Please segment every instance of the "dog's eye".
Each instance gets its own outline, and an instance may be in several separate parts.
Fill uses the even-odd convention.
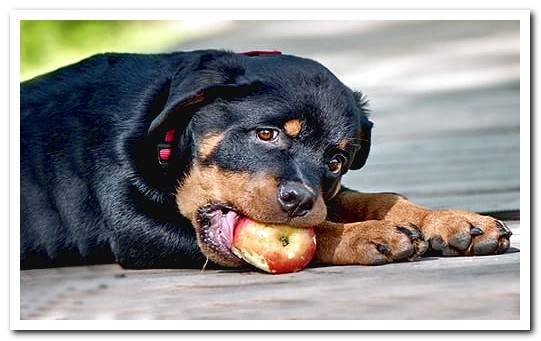
[[[266,142],[273,142],[277,138],[279,133],[277,130],[273,129],[265,128],[261,128],[263,129],[257,129],[256,132],[258,139],[259,139]]]
[[[341,172],[342,168],[342,161],[335,157],[328,163],[328,167],[331,172],[335,174],[339,174]]]

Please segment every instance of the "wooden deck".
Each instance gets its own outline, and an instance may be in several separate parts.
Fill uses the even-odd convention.
[[[275,48],[321,61],[348,85],[363,90],[370,100],[375,126],[371,156],[365,169],[347,174],[344,184],[360,190],[401,192],[416,202],[432,207],[454,207],[478,211],[519,210],[519,22],[449,22],[341,22],[315,23],[246,21],[231,26],[221,33],[184,43],[178,49],[223,48],[239,51],[267,48]],[[21,318],[26,319],[519,319],[519,301],[520,222],[510,221],[513,232],[511,252],[498,256],[451,258],[428,258],[419,262],[370,267],[355,266],[310,268],[299,273],[274,276],[260,273],[217,270],[165,270],[125,271],[116,265],[21,271]]]
[[[517,223],[512,223],[512,249],[509,253],[495,256],[448,258],[426,258],[418,262],[392,264],[374,267],[352,266],[310,268],[298,273],[279,275],[271,275],[254,271],[242,272],[231,270],[124,270],[117,265],[110,265],[22,271],[21,276],[21,318],[26,319],[413,319],[519,319],[519,249],[520,230]]]

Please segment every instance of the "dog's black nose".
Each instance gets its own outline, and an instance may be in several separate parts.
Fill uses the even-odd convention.
[[[283,210],[288,213],[289,216],[293,217],[306,215],[313,207],[316,199],[315,193],[301,183],[291,182],[280,184],[278,191],[278,200]]]

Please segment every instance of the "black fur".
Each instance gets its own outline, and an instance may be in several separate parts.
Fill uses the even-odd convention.
[[[211,132],[225,132],[225,137],[219,147],[205,161],[229,170],[256,172],[262,169],[270,170],[284,181],[301,176],[314,187],[330,193],[337,185],[339,177],[326,174],[325,161],[337,152],[336,146],[344,136],[353,139],[343,156],[352,169],[361,168],[368,154],[371,123],[367,120],[363,101],[326,69],[314,61],[286,55],[250,57],[222,51],[211,50],[155,55],[111,54],[98,55],[21,84],[21,268],[29,268],[115,261],[129,268],[170,267],[200,267],[205,259],[197,245],[191,223],[179,213],[174,200],[175,187],[189,169],[198,139]],[[271,149],[253,141],[253,126],[278,126],[287,120],[299,117],[305,121],[300,144],[283,141],[284,147]],[[162,141],[164,132],[172,128],[176,129],[173,155],[166,171],[158,164],[156,146]]]

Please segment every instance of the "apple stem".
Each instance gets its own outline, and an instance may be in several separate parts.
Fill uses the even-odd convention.
[[[289,243],[288,238],[285,236],[281,236],[280,239],[281,243],[282,241],[282,246],[284,247],[288,245]]]

